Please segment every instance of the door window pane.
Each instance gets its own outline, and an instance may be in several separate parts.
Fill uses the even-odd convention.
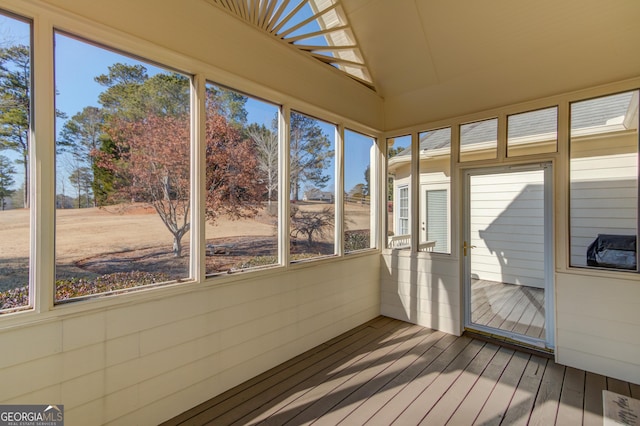
[[[387,247],[395,249],[409,249],[411,242],[410,231],[411,227],[410,208],[410,191],[412,154],[411,149],[411,135],[399,136],[401,137],[389,138],[387,143]]]
[[[345,253],[375,247],[375,242],[372,238],[371,231],[376,224],[371,222],[374,218],[371,200],[371,167],[377,151],[374,139],[370,137],[345,129],[344,152],[344,248]]]
[[[608,268],[618,270],[637,270],[638,153],[638,90],[579,102],[571,104],[570,171],[570,261],[572,266]]]
[[[291,225],[290,236],[290,252],[292,261],[313,258],[335,254],[335,150],[336,126],[298,112],[292,112],[290,127],[290,221]]]
[[[107,50],[60,33],[55,33],[55,73],[57,121],[56,188],[56,277],[55,298],[56,302],[98,294],[108,294],[135,287],[189,278],[190,178],[190,81],[187,76]]]
[[[30,143],[31,61],[31,25],[27,22],[0,14],[0,85],[0,163],[0,314],[26,308],[29,304],[30,226],[30,195],[31,185],[29,177],[30,163],[29,147]]]
[[[544,340],[546,336],[545,291],[547,265],[545,259],[549,248],[545,236],[545,216],[550,212],[545,202],[545,187],[550,174],[546,169],[534,167],[530,170],[470,174],[468,181],[468,240],[464,241],[463,255],[469,263],[470,305],[470,318],[473,325],[486,332],[494,332],[515,339],[529,339]]]
[[[490,119],[464,124],[460,126],[460,161],[470,161],[492,159],[497,158],[497,141],[498,119]]]

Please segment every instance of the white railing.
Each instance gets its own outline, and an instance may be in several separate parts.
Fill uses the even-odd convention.
[[[409,234],[405,235],[388,236],[388,242],[387,247],[391,249],[405,249],[410,248],[411,238]],[[432,252],[436,244],[436,241],[424,241],[419,243],[418,251],[425,251]]]

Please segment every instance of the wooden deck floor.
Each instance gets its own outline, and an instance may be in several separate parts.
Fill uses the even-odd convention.
[[[555,364],[552,359],[511,350],[467,337],[457,337],[384,317],[379,317],[274,368],[168,421],[165,425],[299,425],[304,424],[325,425],[446,425],[505,425],[524,424],[547,425],[602,425],[602,390],[606,389],[636,398],[640,398],[640,386]]]
[[[544,289],[520,285],[516,285],[484,280],[472,280],[472,323],[483,325],[536,338],[545,339],[545,312]]]

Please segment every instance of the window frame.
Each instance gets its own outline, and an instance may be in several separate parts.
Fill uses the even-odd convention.
[[[27,252],[27,263],[26,268],[27,280],[19,287],[13,287],[17,289],[26,287],[27,291],[26,304],[10,308],[0,309],[0,317],[9,317],[15,314],[23,314],[36,311],[40,304],[40,295],[37,287],[37,278],[38,272],[35,260],[37,256],[36,249],[37,238],[35,230],[38,229],[37,202],[42,195],[38,190],[37,159],[36,150],[42,150],[42,145],[37,144],[35,139],[36,115],[36,107],[41,104],[36,97],[36,67],[41,68],[39,65],[41,61],[36,48],[36,20],[19,11],[12,11],[2,7],[0,13],[5,19],[17,21],[27,26],[29,55],[29,77],[28,90],[29,94],[28,105],[29,110],[27,120],[27,150],[26,154],[27,164],[23,185],[28,184],[28,234],[25,239],[28,243]]]
[[[397,185],[397,192],[396,196],[398,201],[398,213],[395,227],[397,236],[406,235],[411,235],[411,223],[410,218],[411,206],[410,184]],[[402,222],[406,220],[406,232],[402,232],[403,228]],[[406,216],[402,216],[401,211],[402,213],[403,207],[406,211]],[[406,205],[404,208],[402,205],[402,200],[406,201]],[[403,192],[406,192],[406,197],[403,197]]]
[[[289,127],[291,109],[337,126],[336,150],[344,135],[343,129],[347,126],[354,131],[373,136],[377,147],[377,154],[371,170],[372,176],[382,177],[379,171],[384,163],[380,141],[383,133],[363,123],[230,73],[226,73],[212,65],[199,62],[196,58],[174,52],[152,42],[134,37],[110,27],[98,26],[90,19],[70,16],[54,8],[44,8],[38,5],[19,3],[2,7],[4,13],[32,23],[32,101],[33,109],[31,131],[33,136],[30,156],[40,167],[31,169],[32,187],[31,197],[33,208],[31,214],[32,229],[39,229],[30,235],[30,259],[38,259],[37,265],[31,264],[30,288],[31,310],[36,315],[48,312],[80,312],[154,298],[157,291],[177,295],[192,291],[192,285],[217,285],[222,282],[233,282],[246,279],[242,274],[231,274],[209,277],[205,276],[204,257],[204,211],[200,202],[204,197],[204,146],[200,141],[204,139],[204,84],[209,81],[279,106],[278,121],[282,129]],[[55,169],[55,154],[51,139],[55,133],[55,120],[53,116],[53,81],[48,77],[54,74],[53,66],[54,36],[55,31],[66,34],[133,58],[142,58],[146,63],[159,64],[165,69],[173,69],[191,78],[191,172],[192,210],[190,248],[192,254],[189,267],[191,279],[185,283],[139,287],[141,291],[127,291],[115,297],[90,297],[91,301],[77,299],[78,303],[54,303],[55,253],[55,192],[53,188]],[[252,277],[279,273],[290,268],[304,267],[289,262],[288,242],[287,197],[280,197],[279,210],[280,267],[266,270],[251,270]],[[376,246],[362,253],[349,253],[353,256],[366,255],[372,251],[380,251],[378,237],[382,242],[380,227],[383,222],[378,214],[374,230]],[[336,254],[318,262],[334,261],[343,256],[341,235],[336,232]],[[285,157],[280,155],[281,191],[286,192],[286,180],[281,177],[288,173]],[[19,323],[30,314],[0,316],[0,321],[14,321]],[[342,214],[342,188],[336,190],[336,211]],[[288,146],[288,135],[282,130],[280,136],[280,146]],[[381,179],[375,182],[376,191],[382,191]],[[336,172],[341,160],[336,158]],[[381,194],[376,194],[378,202]]]
[[[638,246],[640,235],[640,118],[637,111],[640,100],[640,87],[625,90],[605,92],[595,96],[574,99],[568,102],[567,121],[567,207],[566,211],[567,229],[567,257],[566,262],[569,270],[580,271],[597,271],[607,275],[613,274],[634,275],[640,274],[640,263],[638,257],[640,250]],[[573,139],[588,136],[579,134],[573,135],[572,124],[573,112],[572,105],[590,102],[599,99],[609,98],[627,93],[631,94],[631,102],[636,102],[635,123],[635,159],[633,163],[635,167],[635,217],[635,257],[636,269],[629,269],[588,264],[588,259],[585,265],[574,264],[573,241],[577,234],[572,231],[574,230],[572,213],[576,203],[573,203],[572,188],[573,180],[572,153]],[[596,138],[606,137],[607,132],[596,134]],[[590,247],[596,243],[595,238],[587,247],[586,257]],[[614,131],[611,133],[620,133],[620,131]],[[596,233],[598,239],[601,233]]]
[[[424,209],[424,216],[425,224],[424,233],[426,237],[426,240],[429,240],[429,216],[430,218],[428,207],[428,193],[439,192],[444,192],[445,204],[444,214],[446,241],[446,251],[437,251],[434,246],[433,250],[425,250],[433,253],[446,254],[451,254],[451,231],[450,216],[451,205],[450,188],[448,184],[444,183],[436,183],[434,184],[429,184],[421,185],[421,190],[420,194],[425,205],[420,207]],[[421,231],[420,239],[421,243],[423,240]]]

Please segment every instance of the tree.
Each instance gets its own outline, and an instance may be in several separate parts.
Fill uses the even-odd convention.
[[[29,163],[28,159],[29,147],[30,93],[31,76],[30,63],[30,51],[27,46],[15,45],[0,49],[0,150],[11,150],[17,152],[20,158],[17,162],[23,166],[24,181],[22,202],[24,207],[29,207]]]
[[[262,200],[262,188],[255,149],[251,141],[247,139],[243,140],[240,131],[223,117],[215,112],[215,105],[210,104],[207,116],[206,131],[206,216],[210,223],[214,223],[219,216],[226,215],[232,219],[250,217],[254,216],[257,212],[257,208]]]
[[[104,112],[104,128],[106,136],[94,154],[96,159],[94,171],[99,190],[95,195],[105,198],[109,203],[144,202],[152,205],[173,237],[173,254],[178,257],[182,255],[181,239],[189,231],[190,187],[190,152],[189,81],[186,77],[173,73],[157,74],[149,78],[144,65],[113,64],[107,73],[95,79],[107,89],[98,97]],[[217,88],[209,91],[207,103],[206,144],[206,217],[211,223],[224,214],[232,218],[246,217],[255,215],[263,193],[254,143],[242,135],[240,125],[246,120],[245,97],[234,92]]]
[[[13,176],[15,173],[15,169],[11,163],[11,161],[6,156],[0,155],[0,201],[1,209],[5,211],[6,203],[6,198],[11,196],[15,191],[10,188],[15,182]]]
[[[255,146],[259,170],[267,192],[267,199],[270,207],[273,198],[273,194],[278,188],[278,148],[279,148],[277,131],[270,130],[265,125],[259,125],[254,123],[247,127],[247,132]]]
[[[365,183],[363,189],[363,195],[366,196],[370,195],[370,165],[367,165],[367,167],[364,172],[364,177]]]
[[[63,151],[67,151],[83,165],[89,168],[87,171],[91,189],[95,193],[100,186],[96,181],[95,175],[96,167],[94,159],[96,153],[101,147],[103,142],[106,137],[103,130],[104,120],[104,114],[100,108],[89,106],[84,108],[81,112],[74,115],[64,124],[57,144]],[[94,197],[94,204],[98,201]]]
[[[354,198],[364,198],[364,192],[365,184],[361,183],[358,183],[348,192],[348,196]]]
[[[225,117],[234,127],[241,128],[246,124],[248,113],[245,107],[248,99],[247,97],[237,92],[213,85],[207,85],[207,102],[210,107],[210,112]]]
[[[330,179],[329,175],[323,174],[332,158],[331,142],[313,118],[301,114],[293,113],[291,117],[290,154],[290,176],[291,196],[294,201],[299,201],[299,193],[303,182],[309,182],[323,188]]]
[[[111,121],[110,133],[116,149],[112,152],[101,152],[97,154],[97,162],[99,166],[112,172],[118,183],[109,196],[112,202],[140,201],[151,204],[173,236],[173,252],[176,257],[182,256],[181,238],[190,230],[189,217],[190,204],[189,149],[189,116],[168,116],[150,115],[143,119],[130,122],[120,119]],[[114,151],[120,154],[114,157]]]
[[[297,237],[300,235],[306,236],[308,246],[311,246],[313,242],[313,238],[316,234],[321,236],[326,234],[327,228],[333,227],[334,213],[329,207],[327,207],[320,211],[308,211],[299,209],[296,205],[291,210],[291,227],[292,229],[290,235],[293,237]]]
[[[92,150],[94,156],[120,161],[128,149],[126,143],[110,139],[124,123],[142,121],[150,114],[158,116],[181,116],[189,113],[190,99],[189,78],[175,73],[160,73],[150,77],[145,66],[140,64],[132,65],[117,63],[108,67],[108,73],[95,77],[95,81],[107,89],[99,95],[99,102],[102,106],[101,112],[103,133],[100,137],[99,147]],[[96,204],[101,205],[115,202],[118,194],[110,195],[118,187],[126,186],[132,176],[126,176],[125,169],[120,169],[116,176],[114,168],[102,167],[103,163],[93,161],[92,170],[94,178],[92,187]]]
[[[150,115],[146,119],[129,122],[122,120],[112,122],[110,131],[116,147],[112,153],[99,152],[99,166],[112,171],[115,178],[114,190],[110,196],[112,202],[123,202],[133,200],[151,204],[173,236],[173,251],[176,258],[182,255],[181,239],[189,231],[190,181],[189,116],[166,116]],[[206,182],[206,217],[212,223],[221,215],[225,214],[233,218],[248,217],[256,214],[261,195],[257,162],[251,141],[242,139],[239,131],[228,123],[224,117],[215,114],[208,116],[206,134],[207,148],[206,161],[207,165]],[[113,157],[113,152],[120,153]]]
[[[107,116],[121,116],[119,118],[134,119],[143,117],[145,108],[139,95],[140,87],[148,78],[146,67],[142,65],[130,65],[117,63],[108,67],[108,72],[94,78],[95,81],[106,88],[98,97],[99,102],[103,107]]]
[[[82,208],[82,196],[84,192],[85,200],[84,207],[89,207],[91,204],[90,187],[91,189],[92,177],[91,170],[86,167],[77,167],[69,176],[69,181],[74,188],[76,189],[77,193],[77,208]]]

